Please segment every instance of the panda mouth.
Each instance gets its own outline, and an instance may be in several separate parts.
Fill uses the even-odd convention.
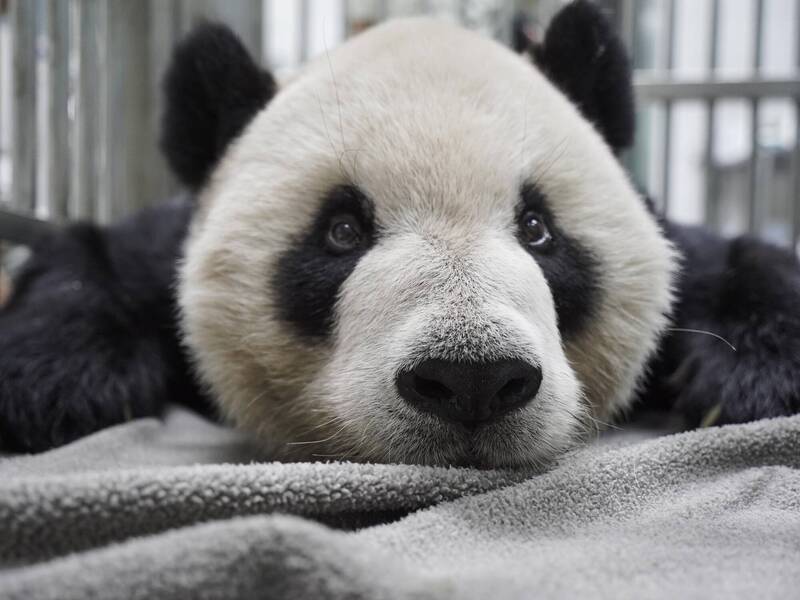
[[[437,449],[434,453],[447,458],[446,460],[436,460],[433,464],[446,464],[463,468],[494,469],[504,464],[517,462],[524,453],[524,447],[515,447],[519,439],[519,419],[513,414],[509,414],[499,419],[464,423],[449,422],[436,418],[434,428]],[[419,435],[416,441],[420,444],[424,443],[425,435]]]

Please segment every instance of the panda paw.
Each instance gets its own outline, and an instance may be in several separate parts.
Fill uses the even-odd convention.
[[[0,365],[0,449],[15,452],[41,452],[67,443],[120,421],[117,415],[105,414],[101,407],[110,403],[86,392],[78,382],[63,380],[57,376],[47,376],[24,379],[18,371],[3,361]],[[16,370],[18,375],[12,378],[7,375],[9,370]]]
[[[18,452],[38,452],[62,445],[106,427],[137,417],[155,414],[160,406],[156,398],[165,399],[167,383],[162,355],[156,342],[145,336],[136,336],[131,328],[122,328],[117,319],[97,310],[88,312],[52,310],[49,314],[37,306],[35,311],[15,311],[0,315],[0,449]]]
[[[69,353],[42,352],[41,344],[24,344],[13,349],[13,353],[1,352],[0,357],[0,448],[17,452],[39,452],[62,445],[106,427],[120,423],[135,417],[155,413],[155,407],[141,400],[147,397],[147,388],[139,389],[134,397],[131,384],[131,373],[121,372],[115,358],[87,352]]]
[[[771,326],[768,331],[756,326],[731,347],[720,340],[709,341],[690,351],[670,377],[668,383],[675,396],[674,408],[694,426],[706,426],[748,422],[760,419],[800,413],[800,348],[795,348],[798,338],[782,340],[779,327]]]

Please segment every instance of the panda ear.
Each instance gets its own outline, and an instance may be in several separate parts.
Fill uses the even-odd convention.
[[[622,40],[616,35],[611,24],[596,6],[586,0],[576,0],[565,7],[553,18],[545,34],[544,42],[529,49],[536,64],[552,82],[566,94],[588,120],[592,122],[616,154],[632,144],[635,130],[635,110],[630,63]]]
[[[223,24],[203,23],[196,28],[176,47],[163,81],[165,100],[160,145],[172,169],[184,184],[193,189],[201,187],[231,141],[239,135],[250,120],[275,94],[277,86],[272,76],[258,66],[236,35]]]

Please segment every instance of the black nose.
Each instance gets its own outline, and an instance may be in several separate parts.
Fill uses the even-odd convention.
[[[412,370],[404,371],[397,376],[396,385],[401,396],[411,404],[424,411],[433,413],[447,420],[473,425],[494,419],[526,404],[536,395],[542,380],[541,369],[521,360],[507,360],[485,363],[462,363],[434,359],[423,362]]]

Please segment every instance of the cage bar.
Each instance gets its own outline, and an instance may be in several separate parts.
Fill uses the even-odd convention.
[[[173,195],[178,190],[178,185],[168,168],[158,148],[164,104],[161,83],[171,58],[174,47],[181,35],[182,12],[180,2],[150,1],[147,18],[149,31],[146,32],[148,61],[146,69],[146,97],[147,109],[143,117],[146,129],[144,143],[144,154],[137,158],[141,161],[140,170],[143,176],[141,188],[138,193],[141,204],[160,201]]]
[[[43,25],[41,33],[45,47],[42,52],[45,62],[47,91],[44,95],[46,112],[44,122],[46,129],[42,132],[47,139],[47,144],[43,144],[39,156],[43,161],[42,170],[47,173],[46,186],[43,191],[44,197],[45,212],[50,220],[63,221],[67,216],[67,209],[69,190],[68,160],[69,154],[68,132],[69,58],[69,3],[58,0],[47,0],[42,7]]]
[[[151,99],[148,93],[149,79],[147,75],[149,42],[148,3],[123,0],[106,0],[105,30],[106,64],[103,91],[104,114],[103,133],[106,150],[105,175],[103,194],[105,211],[102,222],[111,222],[147,204],[149,200],[148,157],[154,154],[154,140],[149,138],[148,104]]]
[[[637,57],[636,54],[635,36],[636,28],[637,6],[636,0],[621,0],[621,15],[618,20],[620,29],[620,34],[626,45],[630,56],[631,64],[635,66]]]
[[[715,117],[716,97],[712,97],[706,100],[707,121],[706,126],[704,155],[705,159],[706,217],[706,222],[718,228],[719,222],[719,202],[716,178],[714,153],[716,129]],[[717,68],[718,56],[719,16],[719,0],[712,0],[709,29],[708,77],[714,77]]]
[[[791,239],[792,249],[798,254],[800,254],[800,94],[796,94],[794,101],[795,115],[795,131],[793,165],[793,202],[791,202],[792,209]],[[800,7],[796,7],[795,11],[794,43],[795,41],[795,66],[798,73],[800,73]]]
[[[12,92],[10,116],[11,140],[11,170],[12,174],[10,206],[21,213],[32,215],[36,204],[36,132],[35,128],[36,86],[36,3],[24,0],[12,0],[10,9],[12,61]]]
[[[757,201],[759,146],[759,108],[760,104],[758,96],[750,99],[751,128],[750,132],[751,146],[748,174],[748,231],[753,232],[757,231],[759,227],[759,214]],[[761,68],[764,5],[763,0],[756,0],[756,14],[753,26],[753,41],[754,45],[753,62],[753,75],[757,76]]]
[[[96,94],[96,113],[89,118],[96,119],[93,138],[90,142],[93,146],[93,200],[94,204],[93,211],[95,220],[101,223],[110,223],[112,211],[110,206],[111,186],[109,167],[110,130],[109,125],[109,85],[108,32],[109,9],[106,0],[93,0],[92,5],[92,28],[87,31],[91,41],[91,51],[97,77],[95,82],[96,88],[91,92]]]
[[[730,98],[743,99],[794,97],[800,96],[800,79],[792,78],[771,78],[757,77],[739,80],[723,80],[713,79],[706,81],[683,81],[675,80],[668,74],[635,75],[635,86],[637,97],[643,102],[690,100],[702,100]]]
[[[4,5],[0,1],[0,86],[5,85],[6,81],[6,73],[11,71],[7,66],[7,62],[10,58],[10,53],[7,46],[7,38],[10,27],[8,23],[8,13],[3,10]],[[6,160],[11,160],[7,153],[10,151],[10,140],[6,138],[9,128],[8,116],[2,102],[0,102],[0,169],[2,169]],[[8,182],[3,179],[4,175],[0,172],[0,205],[9,201],[9,191],[6,186]],[[2,256],[2,242],[0,242],[0,269],[3,263]]]
[[[793,157],[793,173],[792,202],[789,203],[792,208],[791,237],[791,248],[800,255],[800,98],[796,98],[794,103],[795,121],[795,135]],[[800,45],[800,35],[798,35],[798,45]]]
[[[98,39],[99,20],[102,15],[101,0],[71,0],[70,13],[71,28],[70,57],[71,115],[69,133],[71,156],[69,203],[69,215],[71,219],[95,220],[100,209],[98,178],[101,166],[100,154],[103,149],[98,142],[98,133],[100,125],[101,98],[98,92],[101,86],[100,61],[102,39]]]
[[[299,6],[297,41],[298,45],[298,55],[301,64],[307,61],[309,53],[309,17],[310,13],[309,0],[301,0]]]
[[[662,168],[661,204],[663,213],[667,216],[669,209],[672,141],[672,112],[673,104],[671,99],[665,99],[664,104],[664,132]],[[675,8],[675,0],[666,0],[667,17],[666,22],[666,71],[671,72],[674,66]]]

